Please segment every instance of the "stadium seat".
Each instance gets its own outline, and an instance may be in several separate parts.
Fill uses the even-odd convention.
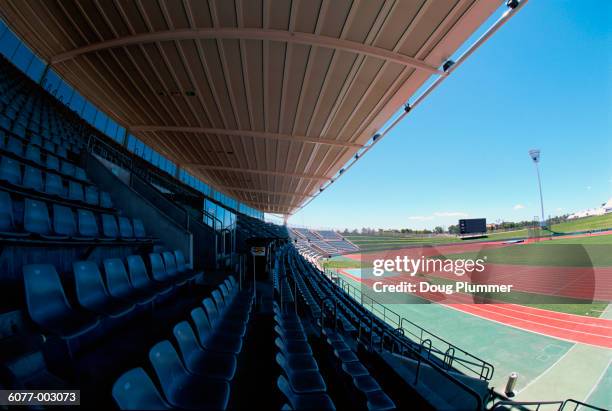
[[[48,264],[23,265],[24,283],[28,312],[33,321],[45,330],[62,337],[68,338],[83,335],[97,326],[100,320],[94,315],[89,315],[73,309],[68,302],[58,275],[54,267]]]
[[[130,240],[134,239],[134,235],[131,223],[129,219],[125,217],[118,217],[119,229],[120,238]]]
[[[68,190],[68,198],[71,200],[75,201],[84,202],[84,199],[83,188],[81,184],[77,182],[71,180],[69,181]]]
[[[24,227],[27,232],[38,234],[44,236],[51,236],[52,230],[47,206],[44,202],[26,198],[24,202]]]
[[[8,151],[16,155],[21,157],[24,153],[23,149],[23,145],[19,139],[13,137],[9,137],[7,143],[7,151]]]
[[[61,173],[62,173],[69,176],[74,177],[76,172],[74,164],[71,163],[66,161],[62,161],[61,164]]]
[[[60,157],[64,159],[68,158],[67,157],[67,151],[65,147],[61,146],[57,146],[56,149],[56,154]]]
[[[80,305],[85,308],[93,312],[113,318],[123,317],[134,309],[134,306],[127,303],[116,300],[107,293],[100,272],[96,263],[92,261],[77,261],[73,263],[73,268],[76,287],[76,294]]]
[[[213,329],[217,329],[225,335],[231,336],[244,337],[246,333],[246,320],[238,320],[223,317],[218,311],[215,304],[211,298],[207,297],[202,302],[202,306],[203,306],[210,324]]]
[[[187,321],[182,321],[174,327],[173,333],[178,343],[183,361],[188,371],[192,373],[225,380],[230,381],[235,377],[237,362],[236,358],[233,354],[212,352],[202,349],[198,342],[191,326]]]
[[[46,173],[45,178],[45,192],[49,194],[58,196],[63,198],[66,197],[65,190],[63,185],[62,178],[58,174],[50,173]]]
[[[68,207],[56,204],[53,204],[53,228],[54,232],[58,235],[69,237],[73,237],[77,233],[77,229],[74,217],[72,210]]]
[[[142,259],[139,255],[132,255],[127,257],[128,269],[131,282],[134,288],[140,291],[145,291],[147,292],[154,291],[159,295],[168,295],[172,290],[172,286],[165,286],[154,283],[150,280],[144,263]]]
[[[151,269],[151,274],[153,279],[157,282],[161,284],[171,284],[173,279],[169,276],[164,265],[162,258],[159,253],[149,253],[149,261]]]
[[[104,208],[113,208],[113,204],[109,193],[102,191],[104,192],[100,192],[100,206]]]
[[[308,394],[299,395],[294,392],[291,387],[285,376],[281,375],[277,381],[277,386],[290,403],[291,409],[296,410],[336,410],[334,403],[326,393]]]
[[[97,187],[93,186],[87,186],[85,189],[85,202],[88,204],[97,206],[99,203],[99,198],[98,191]]]
[[[191,311],[191,317],[195,326],[195,330],[202,348],[213,351],[234,354],[238,354],[241,352],[243,343],[241,337],[229,336],[218,333],[214,333],[203,309],[199,307]]]
[[[226,409],[229,399],[229,384],[225,381],[203,377],[191,374],[186,370],[177,353],[170,342],[165,340],[153,346],[149,353],[149,358],[160,382],[163,391],[169,403],[173,406],[186,409],[199,409],[222,410]]]
[[[134,368],[121,375],[113,385],[112,395],[120,410],[166,410],[172,408],[163,398],[148,375],[143,368]]]
[[[103,237],[100,239],[107,240],[116,240],[119,234],[119,230],[117,225],[117,221],[114,215],[106,214],[102,214],[101,219],[102,217],[102,229]]]
[[[79,238],[85,240],[91,240],[95,239],[99,237],[99,233],[98,226],[96,219],[92,211],[80,209],[77,212],[78,226],[78,230]]]
[[[18,232],[15,224],[14,217],[12,200],[9,194],[4,191],[0,191],[0,235],[4,236],[17,237],[26,237],[30,235],[26,232]]]
[[[23,179],[22,185],[27,188],[29,188],[41,192],[44,190],[44,186],[41,169],[29,166],[25,166],[24,174]]]
[[[42,138],[40,135],[36,134],[33,134],[30,139],[30,143],[39,147],[42,146]]]
[[[144,226],[141,220],[135,218],[133,220],[134,236],[139,239],[146,238],[147,236],[145,231]]]
[[[51,153],[55,153],[55,144],[52,142],[48,140],[45,140],[43,144],[43,148],[47,151]]]
[[[46,157],[46,163],[45,163],[47,168],[52,170],[59,171],[60,169],[60,165],[59,160],[57,157],[47,154]]]
[[[184,255],[182,251],[178,249],[174,251],[175,261],[176,259],[177,270],[179,273],[183,273],[189,270],[186,264]]]
[[[36,146],[32,144],[29,144],[26,149],[25,157],[29,160],[38,164],[41,164],[41,160],[40,151],[39,147]]]
[[[0,179],[8,182],[14,185],[21,185],[21,172],[20,163],[8,157],[3,157],[0,161]]]
[[[175,281],[179,286],[184,284],[193,277],[185,273],[181,274],[177,271],[176,261],[172,252],[167,251],[162,253],[162,257],[166,272],[167,276]]]
[[[75,167],[75,178],[80,179],[78,180],[86,181],[88,180],[84,169],[80,167]]]
[[[125,267],[121,259],[115,258],[104,260],[104,270],[106,274],[106,282],[110,295],[116,298],[126,301],[133,301],[140,305],[150,305],[155,299],[156,293],[152,290],[147,290],[143,288],[139,289],[134,288],[130,283]]]

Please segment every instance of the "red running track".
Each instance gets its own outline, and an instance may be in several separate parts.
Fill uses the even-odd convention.
[[[512,304],[500,304],[496,303],[484,304],[476,304],[471,301],[471,296],[464,294],[457,294],[448,295],[433,293],[417,293],[418,296],[463,312],[505,325],[567,341],[586,344],[608,348],[612,348],[612,320],[579,316]],[[385,284],[396,284],[402,282],[418,282],[419,278],[408,276],[387,277]],[[371,287],[374,280],[363,280],[343,270],[339,270],[346,276],[361,283],[365,283]]]

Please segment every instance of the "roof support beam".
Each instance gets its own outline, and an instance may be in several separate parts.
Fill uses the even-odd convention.
[[[229,171],[239,172],[249,174],[249,173],[256,174],[260,174],[277,176],[286,177],[294,177],[299,178],[316,180],[323,181],[329,180],[329,177],[322,175],[309,174],[286,172],[279,171],[263,170],[249,169],[237,167],[219,166],[210,165],[194,163],[181,164],[185,167],[190,167],[198,169],[210,170]]]
[[[273,195],[281,196],[302,197],[312,197],[313,195],[296,192],[289,192],[277,191],[258,189],[253,189],[242,187],[233,186],[217,185],[218,188],[228,190],[241,192],[252,193],[259,193]]]
[[[248,130],[238,130],[215,128],[172,126],[138,125],[130,126],[130,132],[176,132],[200,134],[212,134],[241,137],[242,136],[247,136],[255,138],[274,140],[296,141],[309,143],[343,147],[362,148],[362,144],[348,142],[322,138],[296,135]]]
[[[186,29],[168,30],[131,35],[94,43],[67,51],[53,56],[50,60],[50,64],[54,65],[74,58],[80,55],[107,49],[139,44],[169,41],[207,39],[237,39],[266,40],[302,44],[346,51],[369,56],[436,74],[445,75],[443,71],[423,61],[395,52],[382,48],[348,40],[314,34],[281,30],[242,28],[199,28],[197,29]]]

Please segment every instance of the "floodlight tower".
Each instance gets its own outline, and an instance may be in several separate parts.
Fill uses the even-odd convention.
[[[536,170],[538,181],[539,193],[540,197],[541,213],[541,217],[540,226],[543,227],[545,226],[545,222],[543,202],[541,179],[538,165],[540,160],[540,149],[533,149],[529,151],[529,157],[533,160]]]

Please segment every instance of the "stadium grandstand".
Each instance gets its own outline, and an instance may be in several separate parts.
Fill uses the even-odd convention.
[[[358,247],[334,231],[297,228],[265,222],[264,213],[279,215],[285,220],[330,186],[429,94],[528,2],[524,0],[306,1],[262,0],[213,1],[177,0],[92,1],[0,0],[0,243],[0,408],[78,406],[88,409],[131,409],[494,410],[531,407],[532,403],[517,403],[490,384],[495,368],[486,360],[410,321],[422,338],[403,334],[326,275],[317,262],[320,258],[357,252]],[[553,401],[557,409],[577,409],[579,401]]]

